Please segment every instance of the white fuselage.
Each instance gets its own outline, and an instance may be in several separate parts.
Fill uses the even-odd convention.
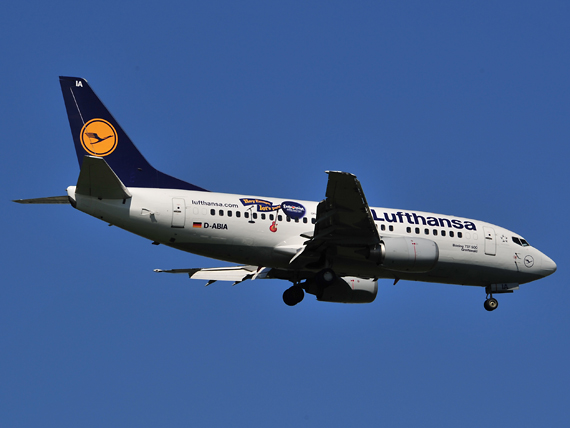
[[[286,199],[170,189],[128,188],[133,197],[125,200],[107,199],[101,200],[75,193],[75,186],[68,187],[68,194],[74,201],[77,209],[111,224],[161,244],[192,253],[231,262],[283,269],[288,269],[291,259],[313,233],[317,202],[293,200],[305,207],[307,213],[303,218],[295,220],[286,216],[277,206]],[[340,275],[368,278],[388,278],[467,285],[486,286],[493,284],[512,283],[521,284],[541,278],[553,272],[557,267],[550,258],[531,246],[523,246],[515,242],[520,236],[504,228],[480,221],[438,214],[381,208],[370,208],[380,237],[395,237],[424,238],[436,242],[439,249],[439,258],[435,267],[427,273],[391,272],[366,259],[356,260],[348,256],[343,262],[342,253],[333,269]]]

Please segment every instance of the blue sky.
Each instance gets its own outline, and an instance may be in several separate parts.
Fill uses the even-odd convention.
[[[566,426],[569,416],[568,246],[569,134],[570,4],[561,1],[443,2],[175,2],[11,2],[3,6],[0,23],[2,133],[1,206],[4,213],[0,305],[0,421],[9,427],[236,426]],[[78,167],[57,76],[82,76],[89,82],[146,157],[157,169],[214,191],[313,200],[323,199],[328,169],[356,173],[371,205],[438,212],[485,220],[517,232],[559,264],[556,274],[499,298],[500,308],[491,314],[483,310],[483,289],[422,283],[381,281],[376,302],[365,306],[318,303],[310,296],[291,309],[280,298],[287,284],[275,280],[205,286],[202,281],[153,273],[151,269],[217,266],[221,263],[158,246],[64,206],[19,206],[12,199],[59,195],[76,182]]]

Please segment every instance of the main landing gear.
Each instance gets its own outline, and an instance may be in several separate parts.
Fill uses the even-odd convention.
[[[329,267],[318,272],[313,279],[309,279],[302,284],[298,282],[288,289],[283,294],[283,300],[286,305],[290,306],[294,306],[299,303],[304,299],[305,291],[306,291],[310,294],[320,295],[318,290],[321,291],[335,282],[337,277],[334,271]]]
[[[494,311],[498,306],[498,301],[494,298],[492,297],[492,293],[489,298],[489,294],[488,293],[487,298],[484,303],[484,308],[488,311]]]
[[[297,284],[287,289],[283,294],[283,300],[286,305],[290,306],[294,306],[299,303],[304,299],[304,291],[301,285]]]

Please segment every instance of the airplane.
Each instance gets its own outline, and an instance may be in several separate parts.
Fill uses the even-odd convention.
[[[159,244],[195,254],[237,264],[220,268],[154,269],[158,272],[187,274],[192,279],[207,280],[206,286],[218,281],[232,281],[234,285],[247,280],[282,279],[293,284],[283,292],[283,301],[291,307],[302,301],[306,293],[316,296],[318,301],[345,303],[371,303],[377,297],[379,279],[418,281],[481,287],[487,292],[483,307],[490,312],[499,306],[494,294],[513,293],[520,285],[552,275],[557,269],[556,263],[516,233],[486,222],[448,215],[369,206],[359,180],[352,173],[327,170],[328,180],[324,199],[319,202],[285,198],[217,193],[160,172],[150,165],[84,79],[77,77],[60,77],[60,83],[80,168],[76,185],[67,187],[67,196],[14,200],[18,203],[70,204],[73,208]]]

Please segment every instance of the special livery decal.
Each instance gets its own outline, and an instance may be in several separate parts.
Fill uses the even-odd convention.
[[[290,201],[285,201],[281,203],[281,207],[284,213],[290,217],[294,219],[299,219],[305,216],[306,210],[304,206],[296,202]]]
[[[243,206],[257,206],[257,212],[265,213],[268,212],[277,212],[281,209],[289,219],[293,219],[297,221],[305,216],[306,212],[306,208],[299,203],[292,201],[285,201],[278,205],[274,205],[273,202],[261,199],[253,198],[241,198],[240,201]],[[274,233],[277,232],[278,221],[277,220],[278,216],[274,218],[272,213],[269,219],[273,220],[269,228],[270,231]]]
[[[243,198],[239,201],[245,206],[257,205],[257,212],[267,212],[276,211],[281,209],[281,205],[273,205],[273,203],[269,201],[258,199]]]

